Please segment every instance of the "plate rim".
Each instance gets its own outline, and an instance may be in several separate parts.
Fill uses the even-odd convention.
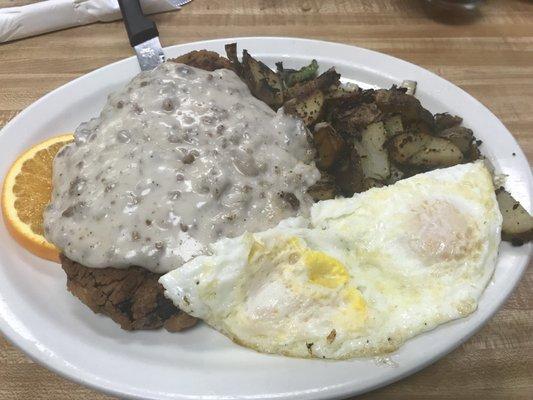
[[[324,399],[343,398],[368,392],[390,384],[415,373],[439,360],[468,340],[482,328],[501,308],[515,290],[522,278],[531,260],[531,251],[529,251],[526,262],[517,275],[509,290],[485,316],[474,329],[472,329],[459,340],[449,344],[446,348],[429,358],[400,373],[394,374],[379,382],[361,389],[351,388],[351,383],[346,383],[314,392],[302,391],[281,393],[282,398],[299,399]],[[239,42],[254,41],[278,41],[285,42],[292,41],[311,44],[320,44],[324,46],[336,46],[347,49],[356,49],[370,55],[392,60],[396,63],[401,63],[407,67],[423,73],[460,92],[461,96],[465,96],[482,108],[484,112],[493,116],[517,145],[518,150],[523,158],[528,159],[512,134],[492,111],[477,99],[458,86],[429,70],[405,60],[383,53],[350,44],[331,41],[282,36],[245,36],[220,38],[175,44],[164,48],[167,52],[186,47],[225,43],[233,41]],[[0,331],[14,346],[34,361],[64,378],[90,388],[110,395],[138,399],[151,398],[132,392],[128,393],[102,382],[96,382],[85,375],[77,375],[75,371],[53,361],[53,357],[49,356],[32,348],[25,347],[23,339],[17,331],[12,328],[3,310],[8,306],[0,292]],[[38,99],[27,107],[6,124],[0,131],[0,136],[20,119],[31,113],[37,107],[46,101],[57,92],[97,73],[102,70],[122,63],[126,64],[136,57],[131,56],[105,65],[78,77],[54,89]],[[207,398],[221,399],[246,398],[256,398],[254,397],[230,396],[221,395]],[[195,397],[177,394],[174,398],[205,398],[200,395]],[[530,189],[533,181],[531,168],[528,175]]]

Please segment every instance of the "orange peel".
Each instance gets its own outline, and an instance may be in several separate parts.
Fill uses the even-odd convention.
[[[10,168],[4,180],[1,198],[1,209],[8,231],[19,244],[37,256],[49,260],[59,262],[59,250],[44,237],[43,218],[43,213],[50,200],[52,191],[52,170],[54,157],[61,148],[73,140],[73,134],[64,134],[46,140],[32,147],[19,156]]]

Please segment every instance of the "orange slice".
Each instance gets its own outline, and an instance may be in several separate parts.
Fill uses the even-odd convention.
[[[8,230],[20,245],[39,257],[54,261],[59,261],[59,253],[57,248],[45,239],[43,225],[43,212],[50,200],[52,189],[52,170],[53,160],[58,151],[66,144],[73,140],[73,134],[67,134],[54,137],[36,145],[24,152],[11,166],[4,180],[1,201],[2,212]]]

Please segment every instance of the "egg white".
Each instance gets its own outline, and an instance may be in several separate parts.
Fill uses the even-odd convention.
[[[409,338],[445,322],[468,315],[476,309],[478,300],[493,273],[500,241],[501,217],[495,197],[491,177],[481,161],[420,174],[387,187],[373,189],[350,198],[324,201],[313,205],[310,221],[300,218],[290,219],[267,231],[219,241],[211,246],[211,255],[198,257],[160,278],[166,294],[179,308],[202,320],[240,344],[264,352],[291,356],[339,359],[382,354],[393,351]]]

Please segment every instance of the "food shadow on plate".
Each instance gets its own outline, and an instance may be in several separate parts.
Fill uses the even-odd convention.
[[[163,329],[128,331],[121,329],[119,325],[103,314],[95,314],[75,297],[69,294],[71,300],[69,303],[68,311],[80,326],[84,327],[92,334],[124,344],[139,344],[150,346],[157,344],[157,346],[165,345],[179,346],[183,350],[196,349],[199,342],[202,342],[202,351],[209,351],[219,348],[221,341],[229,341],[224,336],[218,333],[214,336],[209,327],[201,322],[192,327],[180,332],[169,332]],[[153,340],[157,337],[157,342]]]
[[[95,314],[73,297],[68,306],[68,312],[71,318],[82,332],[83,337],[79,337],[85,343],[94,343],[96,338],[101,348],[112,346],[119,351],[127,351],[128,355],[143,362],[152,361],[172,367],[178,361],[182,363],[186,362],[190,367],[196,364],[202,368],[204,357],[199,357],[200,354],[209,354],[210,360],[210,365],[218,359],[225,359],[231,356],[232,359],[244,362],[249,353],[264,357],[284,359],[284,357],[257,353],[253,350],[239,346],[201,322],[193,327],[181,332],[172,333],[162,329],[152,330],[124,331],[110,319],[103,315]],[[235,361],[234,368],[244,368],[240,362]],[[220,367],[227,367],[227,363],[220,361]]]

